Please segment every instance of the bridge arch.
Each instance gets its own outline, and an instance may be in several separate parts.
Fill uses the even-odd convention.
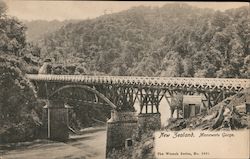
[[[117,108],[117,106],[111,102],[108,98],[101,93],[95,89],[91,87],[84,85],[65,85],[67,86],[63,86],[58,89],[48,96],[49,101],[56,93],[57,93],[65,90],[71,88],[80,88],[93,93],[97,95],[100,99],[104,100],[112,109],[116,110]]]

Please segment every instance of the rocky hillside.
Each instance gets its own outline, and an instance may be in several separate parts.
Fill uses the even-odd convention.
[[[232,130],[245,129],[245,128],[249,129],[250,127],[250,116],[246,114],[246,109],[245,104],[248,98],[249,101],[250,95],[250,89],[247,89],[233,96],[226,99],[220,103],[209,110],[207,114],[201,114],[195,117],[188,119],[180,119],[178,120],[174,119],[170,119],[169,124],[166,128],[168,130],[197,130],[195,129],[204,130]]]

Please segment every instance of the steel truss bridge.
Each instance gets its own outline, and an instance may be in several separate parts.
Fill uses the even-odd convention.
[[[164,97],[169,103],[169,99],[179,92],[185,95],[192,95],[196,94],[204,96],[203,105],[209,109],[226,98],[249,87],[250,87],[250,79],[240,79],[218,78],[195,78],[169,77],[151,77],[129,76],[99,76],[77,75],[65,75],[37,74],[26,74],[27,78],[34,83],[39,98],[54,100],[62,100],[67,103],[73,100],[76,100],[82,103],[91,104],[107,104],[119,111],[133,111],[135,102],[137,99],[140,104],[140,113],[159,113],[159,106],[160,102]]]

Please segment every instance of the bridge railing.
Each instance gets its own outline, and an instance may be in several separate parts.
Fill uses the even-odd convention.
[[[159,86],[185,86],[213,88],[225,88],[229,89],[233,88],[238,90],[239,89],[244,89],[250,87],[250,79],[240,79],[218,78],[197,78],[175,77],[152,77],[130,76],[100,76],[78,75],[67,75],[35,74],[27,74],[27,76],[30,80],[41,81],[60,81],[82,83],[95,83],[118,84],[136,85]]]

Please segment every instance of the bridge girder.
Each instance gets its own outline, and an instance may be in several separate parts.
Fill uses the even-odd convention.
[[[28,78],[35,83],[38,93],[38,97],[47,99],[54,93],[59,89],[64,87],[68,85],[79,85],[83,87],[87,87],[100,93],[104,96],[112,103],[116,106],[118,111],[134,111],[134,104],[137,99],[140,103],[140,114],[144,109],[146,113],[150,113],[159,112],[159,104],[164,96],[167,100],[166,95],[171,97],[178,92],[180,92],[185,95],[189,95],[198,94],[202,95],[206,98],[207,104],[203,104],[207,107],[210,108],[218,103],[227,97],[240,91],[249,86],[250,79],[211,79],[197,78],[199,79],[191,78],[175,78],[143,77],[131,77],[97,76],[86,76],[64,75],[27,75]],[[90,103],[95,103],[99,102],[106,103],[103,101],[97,101],[90,97],[88,97],[92,100],[85,100]],[[148,110],[151,108],[151,111]]]
[[[74,83],[80,83],[88,85],[106,84],[109,85],[119,85],[137,87],[148,87],[152,88],[154,87],[164,89],[164,88],[173,89],[184,89],[184,88],[193,90],[196,89],[202,91],[202,90],[206,91],[208,90],[213,91],[220,90],[236,92],[234,91],[240,91],[243,89],[250,87],[250,79],[240,79],[218,78],[192,78],[172,77],[166,78],[168,77],[148,77],[126,76],[97,76],[75,75],[50,75],[40,74],[42,75],[27,74],[27,77],[32,80],[41,81],[58,81]]]

